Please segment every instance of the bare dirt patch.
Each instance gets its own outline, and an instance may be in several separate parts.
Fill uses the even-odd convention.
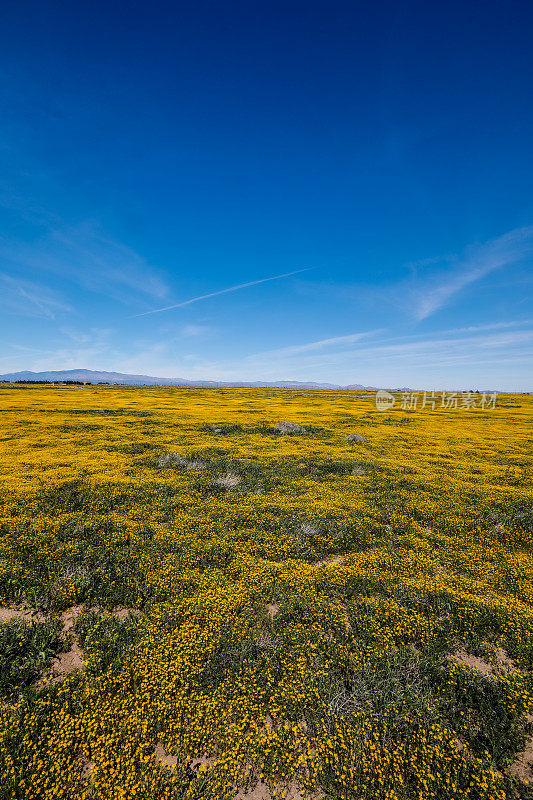
[[[178,757],[168,754],[165,749],[162,743],[158,742],[155,747],[153,757],[163,765],[171,769],[173,769],[178,761]]]
[[[271,800],[272,795],[267,786],[263,783],[258,783],[254,788],[249,791],[245,792],[241,790],[234,796],[234,800]]]
[[[84,655],[73,632],[77,616],[83,608],[82,606],[74,606],[61,614],[61,621],[62,625],[61,638],[65,639],[68,637],[72,637],[71,648],[66,652],[60,653],[52,660],[52,670],[53,676],[49,682],[53,684],[62,680],[68,675],[77,670],[82,670],[84,666]]]
[[[494,653],[496,659],[499,667],[507,668],[510,669],[515,667],[514,662],[509,657],[505,651],[501,648],[497,648]]]
[[[266,603],[266,607],[269,618],[272,620],[274,616],[278,613],[279,609],[279,605],[278,604],[274,602]]]
[[[83,652],[79,647],[76,641],[73,641],[70,650],[64,653],[61,653],[53,659],[52,666],[54,676],[49,683],[55,683],[60,681],[65,677],[75,671],[83,669],[84,665],[84,656]]]
[[[484,675],[493,675],[498,672],[506,671],[514,666],[512,661],[502,648],[497,648],[493,651],[491,661],[489,661],[481,657],[470,654],[463,648],[459,648],[451,657],[452,661],[461,666],[467,666],[472,668]]]
[[[113,609],[110,613],[111,616],[115,616],[121,621],[130,617],[131,616],[138,616],[142,613],[138,609],[132,608],[122,607],[118,607]]]
[[[493,665],[482,658],[469,654],[462,648],[460,648],[451,656],[451,660],[461,666],[467,666],[472,668],[485,675],[493,673]]]
[[[78,605],[70,608],[61,614],[62,632],[62,636],[65,637],[71,633],[74,629],[76,619],[79,614],[82,610],[84,606]]]
[[[89,760],[84,760],[82,764],[81,771],[81,776],[86,782],[91,783],[92,781],[92,775],[94,766],[94,762]]]
[[[526,747],[522,752],[518,754],[514,762],[508,769],[508,773],[516,777],[521,781],[529,783],[533,781],[533,737],[527,741]]]
[[[33,621],[38,622],[42,622],[46,621],[46,617],[39,612],[35,612],[30,610],[17,608],[17,607],[0,607],[0,624],[11,622],[12,620],[19,619],[29,622]]]
[[[318,568],[324,566],[333,565],[339,563],[344,559],[344,555],[336,555],[329,558],[324,559],[314,563],[313,567]]]
[[[273,795],[266,783],[258,782],[254,788],[248,791],[241,790],[234,796],[234,800],[272,800]],[[277,785],[275,797],[279,799],[284,797],[284,800],[302,800],[302,796],[301,791],[296,781],[292,781],[287,785]],[[308,800],[323,800],[323,794],[316,792],[305,795]]]

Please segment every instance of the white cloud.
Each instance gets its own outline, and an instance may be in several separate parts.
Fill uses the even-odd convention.
[[[61,326],[58,331],[65,337],[78,344],[85,344],[89,343],[102,344],[108,340],[109,338],[115,331],[112,329],[92,327],[86,331],[79,331],[74,328],[66,326]]]
[[[525,320],[517,320],[471,326],[460,328],[452,329],[445,331],[440,331],[441,334],[460,333],[471,333],[490,330],[501,329],[531,325],[533,325],[533,319],[527,319]]]
[[[124,303],[138,302],[142,297],[161,298],[167,294],[168,288],[156,271],[138,254],[130,248],[104,234],[95,222],[87,222],[74,226],[68,226],[55,220],[55,226],[46,225],[44,235],[31,242],[0,240],[0,257],[12,272],[36,274],[48,273]]]
[[[407,289],[408,303],[416,319],[420,321],[429,317],[449,303],[453,297],[466,287],[498,269],[521,261],[533,252],[533,226],[524,226],[492,240],[480,246],[471,248],[464,259],[451,272],[435,277],[424,286]]]
[[[184,326],[181,330],[181,335],[189,337],[204,336],[210,333],[211,329],[210,326],[193,324],[189,324]]]
[[[262,352],[247,356],[245,360],[251,360],[261,358],[266,356],[281,358],[324,349],[330,347],[354,343],[364,338],[378,333],[381,329],[372,331],[355,333],[344,336],[325,339],[304,344],[285,347]]]
[[[8,313],[32,317],[55,319],[56,314],[72,312],[72,307],[48,287],[27,280],[19,279],[7,274],[0,274],[0,306]]]

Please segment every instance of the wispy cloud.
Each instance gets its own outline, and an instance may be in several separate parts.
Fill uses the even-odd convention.
[[[265,351],[247,356],[247,360],[260,358],[264,356],[271,357],[286,357],[315,351],[319,351],[325,348],[355,343],[365,338],[379,333],[383,329],[377,329],[373,331],[361,332],[338,337],[334,337],[312,342]]]
[[[0,306],[8,313],[32,317],[55,319],[57,313],[69,313],[73,309],[56,293],[47,287],[30,281],[16,278],[7,274],[0,274]]]
[[[484,386],[492,371],[501,373],[512,358],[530,366],[533,353],[533,331],[495,329],[491,332],[468,333],[462,336],[443,336],[454,332],[444,331],[422,339],[419,335],[378,340],[374,343],[364,341],[356,342],[357,346],[347,348],[341,340],[338,345],[301,352],[288,348],[251,355],[233,367],[233,375],[247,375],[255,379],[284,380],[288,379],[334,381],[342,384],[359,383],[385,386],[404,385],[452,388],[459,375],[467,384],[471,380]],[[522,380],[517,379],[515,387],[527,387],[528,380],[523,376]]]
[[[408,301],[416,319],[420,321],[429,317],[450,302],[454,296],[466,287],[498,269],[521,261],[533,252],[533,226],[524,226],[492,240],[480,246],[470,248],[465,257],[454,269],[443,276],[437,276],[424,286],[413,288],[408,292]]]
[[[67,326],[61,326],[58,331],[62,336],[67,338],[77,344],[85,344],[89,343],[96,344],[102,344],[108,341],[110,336],[116,332],[113,329],[105,328],[92,327],[85,331],[80,331],[74,328]]]
[[[444,353],[461,353],[461,357],[470,358],[475,352],[496,350],[511,346],[519,346],[533,342],[533,331],[515,331],[482,336],[463,337],[451,339],[432,338],[407,342],[386,343],[361,349],[357,354],[372,357],[387,357],[396,358],[403,355],[412,354],[414,358],[423,357],[429,353],[435,354]]]
[[[42,226],[43,234],[31,242],[21,242],[14,239],[0,239],[0,257],[10,271],[28,275],[47,273],[123,303],[139,302],[139,298],[163,298],[169,289],[157,272],[134,250],[106,235],[95,222],[85,222],[75,226],[69,226],[58,220],[45,219]]]
[[[533,319],[527,319],[523,320],[516,320],[485,324],[483,325],[477,325],[460,328],[450,329],[446,331],[441,331],[440,334],[461,333],[474,333],[482,331],[526,326],[533,325]]]
[[[312,268],[305,268],[265,278],[247,282],[203,295],[175,304],[134,315],[134,317],[140,317],[163,312],[187,306],[209,298],[236,291],[253,286],[288,277],[304,272],[308,271]]]
[[[27,369],[38,371],[53,369],[67,369],[90,368],[99,370],[104,369],[113,370],[113,364],[121,355],[113,345],[111,339],[115,331],[96,327],[81,331],[62,325],[58,330],[59,334],[40,346],[28,346],[15,342],[7,343],[4,354],[0,359],[4,371],[11,367],[16,371]]]
[[[181,332],[182,336],[190,337],[194,337],[205,336],[211,332],[210,326],[194,324],[189,324],[182,327]]]
[[[74,227],[54,230],[51,235],[52,242],[56,243],[59,250],[62,248],[66,255],[70,253],[69,266],[80,281],[89,287],[100,291],[105,290],[106,286],[126,288],[142,295],[161,298],[167,294],[168,288],[163,280],[144,258],[129,247],[107,235],[95,223],[86,222]]]

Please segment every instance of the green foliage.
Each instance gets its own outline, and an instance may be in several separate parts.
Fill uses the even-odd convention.
[[[16,619],[0,625],[0,697],[12,697],[27,688],[50,668],[52,658],[59,652],[63,651],[67,645],[59,637],[59,622],[34,622],[28,623],[20,619]]]

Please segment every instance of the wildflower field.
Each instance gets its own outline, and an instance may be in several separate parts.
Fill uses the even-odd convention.
[[[499,396],[496,409],[375,410],[373,395],[364,392],[138,387],[32,387],[0,385],[1,496],[0,537],[0,800],[254,799],[437,800],[531,798],[529,759],[533,760],[533,512],[531,489],[533,396]],[[306,430],[286,434],[275,429],[280,421],[295,422]],[[364,441],[345,440],[355,431]]]

